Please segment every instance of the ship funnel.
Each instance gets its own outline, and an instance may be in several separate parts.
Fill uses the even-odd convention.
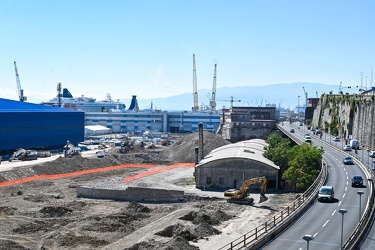
[[[130,106],[128,110],[134,110],[138,111],[139,109],[138,103],[136,97],[136,95],[133,95],[132,98]]]

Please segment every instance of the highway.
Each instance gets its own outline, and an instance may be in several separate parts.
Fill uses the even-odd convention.
[[[309,242],[310,249],[340,249],[341,243],[341,236],[343,236],[343,244],[353,231],[359,221],[361,215],[365,209],[368,199],[367,185],[368,185],[367,177],[357,165],[343,165],[343,159],[346,153],[329,145],[328,141],[333,142],[330,137],[326,143],[323,138],[329,135],[323,135],[321,139],[313,135],[311,131],[308,131],[312,137],[312,143],[318,147],[323,146],[324,152],[323,157],[328,165],[328,177],[326,185],[330,185],[334,187],[335,191],[335,199],[333,203],[315,201],[308,209],[305,213],[269,243],[261,249],[307,249],[307,242],[302,238],[306,235],[312,235],[314,239]],[[351,178],[355,175],[361,175],[365,180],[364,187],[358,188],[351,187]],[[295,133],[291,136],[295,136],[304,141],[304,135],[307,131],[304,126],[293,126]],[[339,213],[339,209],[346,209],[347,213],[343,215]],[[365,192],[361,197],[357,194],[357,190]],[[291,128],[289,124],[284,123],[283,127]],[[343,225],[343,234],[340,233]],[[359,211],[361,206],[361,212]]]

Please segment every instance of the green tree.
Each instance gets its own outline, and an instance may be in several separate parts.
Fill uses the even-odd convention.
[[[293,185],[294,189],[305,189],[309,187],[314,181],[320,172],[322,155],[322,150],[315,147],[307,143],[303,143],[303,144],[299,146],[295,146],[288,151],[288,167],[282,175],[282,179],[288,182]]]
[[[268,159],[275,163],[276,165],[280,167],[280,170],[282,174],[287,168],[288,166],[288,150],[290,149],[291,145],[290,140],[286,138],[282,138],[279,134],[274,133],[270,135],[269,135],[266,141],[269,144],[265,151],[263,155]]]

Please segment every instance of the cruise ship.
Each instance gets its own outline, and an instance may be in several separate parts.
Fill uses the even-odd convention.
[[[57,96],[47,101],[42,102],[43,105],[56,107],[67,108],[87,112],[109,112],[112,110],[125,110],[126,107],[124,103],[117,101],[112,100],[110,94],[107,94],[105,99],[101,101],[96,101],[96,99],[91,97],[86,97],[83,95],[80,97],[74,97],[67,88],[64,88],[61,94],[61,84],[59,83],[57,87],[58,92]]]

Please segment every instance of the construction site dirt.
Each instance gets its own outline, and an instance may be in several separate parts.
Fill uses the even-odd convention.
[[[198,134],[189,134],[184,136],[174,145],[159,147],[137,147],[126,153],[119,153],[119,149],[114,148],[104,158],[75,156],[68,158],[60,157],[55,160],[38,164],[34,162],[19,168],[0,172],[0,249],[140,249],[218,249],[243,235],[271,218],[273,214],[283,209],[295,199],[297,194],[293,193],[280,193],[266,194],[270,198],[261,204],[257,204],[258,194],[250,194],[255,200],[253,205],[242,205],[226,202],[222,190],[202,190],[195,188],[192,164],[186,164],[163,171],[158,171],[127,182],[124,179],[162,167],[180,163],[193,163],[195,158],[194,150],[197,145]],[[156,202],[122,201],[81,198],[77,198],[77,187],[92,185],[103,187],[117,185],[121,188],[132,186],[185,191],[186,199],[176,202]],[[204,132],[204,156],[216,148],[228,143],[219,136]],[[123,166],[116,168],[111,166]]]

